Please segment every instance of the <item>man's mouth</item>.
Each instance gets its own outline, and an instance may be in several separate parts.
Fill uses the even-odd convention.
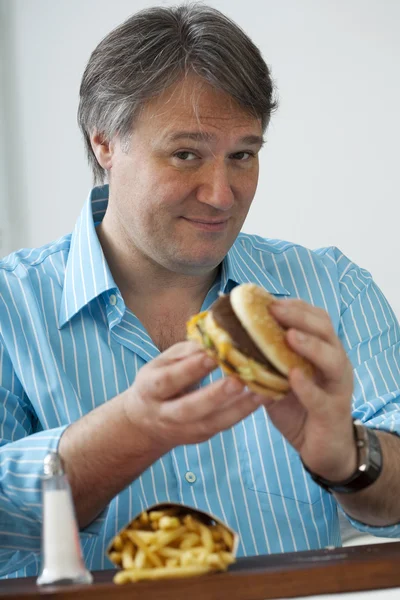
[[[229,219],[207,219],[193,218],[181,217],[186,221],[198,229],[205,231],[216,232],[220,232],[225,230],[227,226]]]

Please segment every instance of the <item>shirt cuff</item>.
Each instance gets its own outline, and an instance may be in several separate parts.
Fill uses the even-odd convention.
[[[396,538],[400,538],[400,523],[392,525],[386,526],[371,526],[361,522],[349,516],[339,504],[339,509],[354,528],[361,532],[366,533],[378,537]]]

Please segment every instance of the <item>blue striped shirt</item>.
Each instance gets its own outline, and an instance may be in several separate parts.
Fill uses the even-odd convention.
[[[43,460],[49,449],[56,449],[65,427],[132,385],[139,368],[160,353],[135,315],[126,307],[105,260],[95,229],[107,210],[107,186],[93,189],[72,234],[41,248],[16,252],[0,262],[0,574],[11,576],[37,575],[40,565],[41,517],[42,509],[40,483]],[[98,519],[80,533],[86,564],[92,570],[112,567],[104,555],[107,545],[116,532],[141,510],[156,502],[173,501],[195,506],[219,516],[240,534],[239,556],[311,549],[341,544],[336,500],[313,483],[302,467],[299,456],[272,425],[263,407],[241,422],[204,443],[178,447],[158,460],[111,502]],[[202,309],[209,307],[220,291],[229,292],[237,283],[256,282],[276,296],[298,297],[327,310],[354,367],[353,415],[372,427],[400,433],[399,325],[388,303],[366,270],[358,267],[334,247],[312,251],[291,243],[241,233],[222,263],[221,274],[208,293]],[[374,528],[353,522],[359,529],[394,538],[400,534],[400,526]],[[216,370],[202,384],[222,376]]]

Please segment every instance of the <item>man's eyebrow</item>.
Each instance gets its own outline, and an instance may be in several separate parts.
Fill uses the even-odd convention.
[[[190,139],[194,141],[215,141],[216,136],[210,133],[204,132],[183,131],[179,131],[171,134],[166,137],[168,142],[173,142],[178,141],[182,139]]]
[[[243,136],[239,141],[239,143],[253,145],[257,145],[261,147],[265,144],[265,140],[262,136],[254,135]]]
[[[203,142],[212,142],[216,140],[216,135],[206,132],[180,131],[169,135],[166,138],[167,142],[174,142],[179,141],[185,139],[189,139],[194,141]],[[238,140],[238,143],[241,144],[256,145],[262,147],[265,142],[262,136],[252,134],[243,137]]]

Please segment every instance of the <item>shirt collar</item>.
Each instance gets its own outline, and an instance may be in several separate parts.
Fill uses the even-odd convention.
[[[272,294],[277,295],[290,295],[290,292],[269,272],[268,257],[268,253],[263,253],[262,258],[260,252],[260,260],[259,262],[254,258],[253,253],[244,242],[245,235],[239,235],[222,263],[221,280],[221,291],[225,292],[229,292],[235,284],[253,283],[262,287]]]
[[[59,329],[64,325],[85,306],[92,300],[108,290],[117,288],[103,253],[101,245],[97,235],[95,225],[102,221],[108,204],[108,185],[93,188],[83,208],[72,234],[70,249],[67,261],[61,305],[59,315]]]
[[[72,233],[70,249],[67,261],[62,298],[59,316],[59,328],[61,328],[86,305],[92,300],[105,292],[118,289],[109,268],[96,232],[95,225],[103,220],[107,207],[109,190],[107,184],[92,189]],[[222,263],[220,291],[227,292],[237,284],[250,282],[261,286],[274,295],[291,295],[280,282],[270,274],[264,260],[260,265],[246,246],[243,236],[239,235]]]

